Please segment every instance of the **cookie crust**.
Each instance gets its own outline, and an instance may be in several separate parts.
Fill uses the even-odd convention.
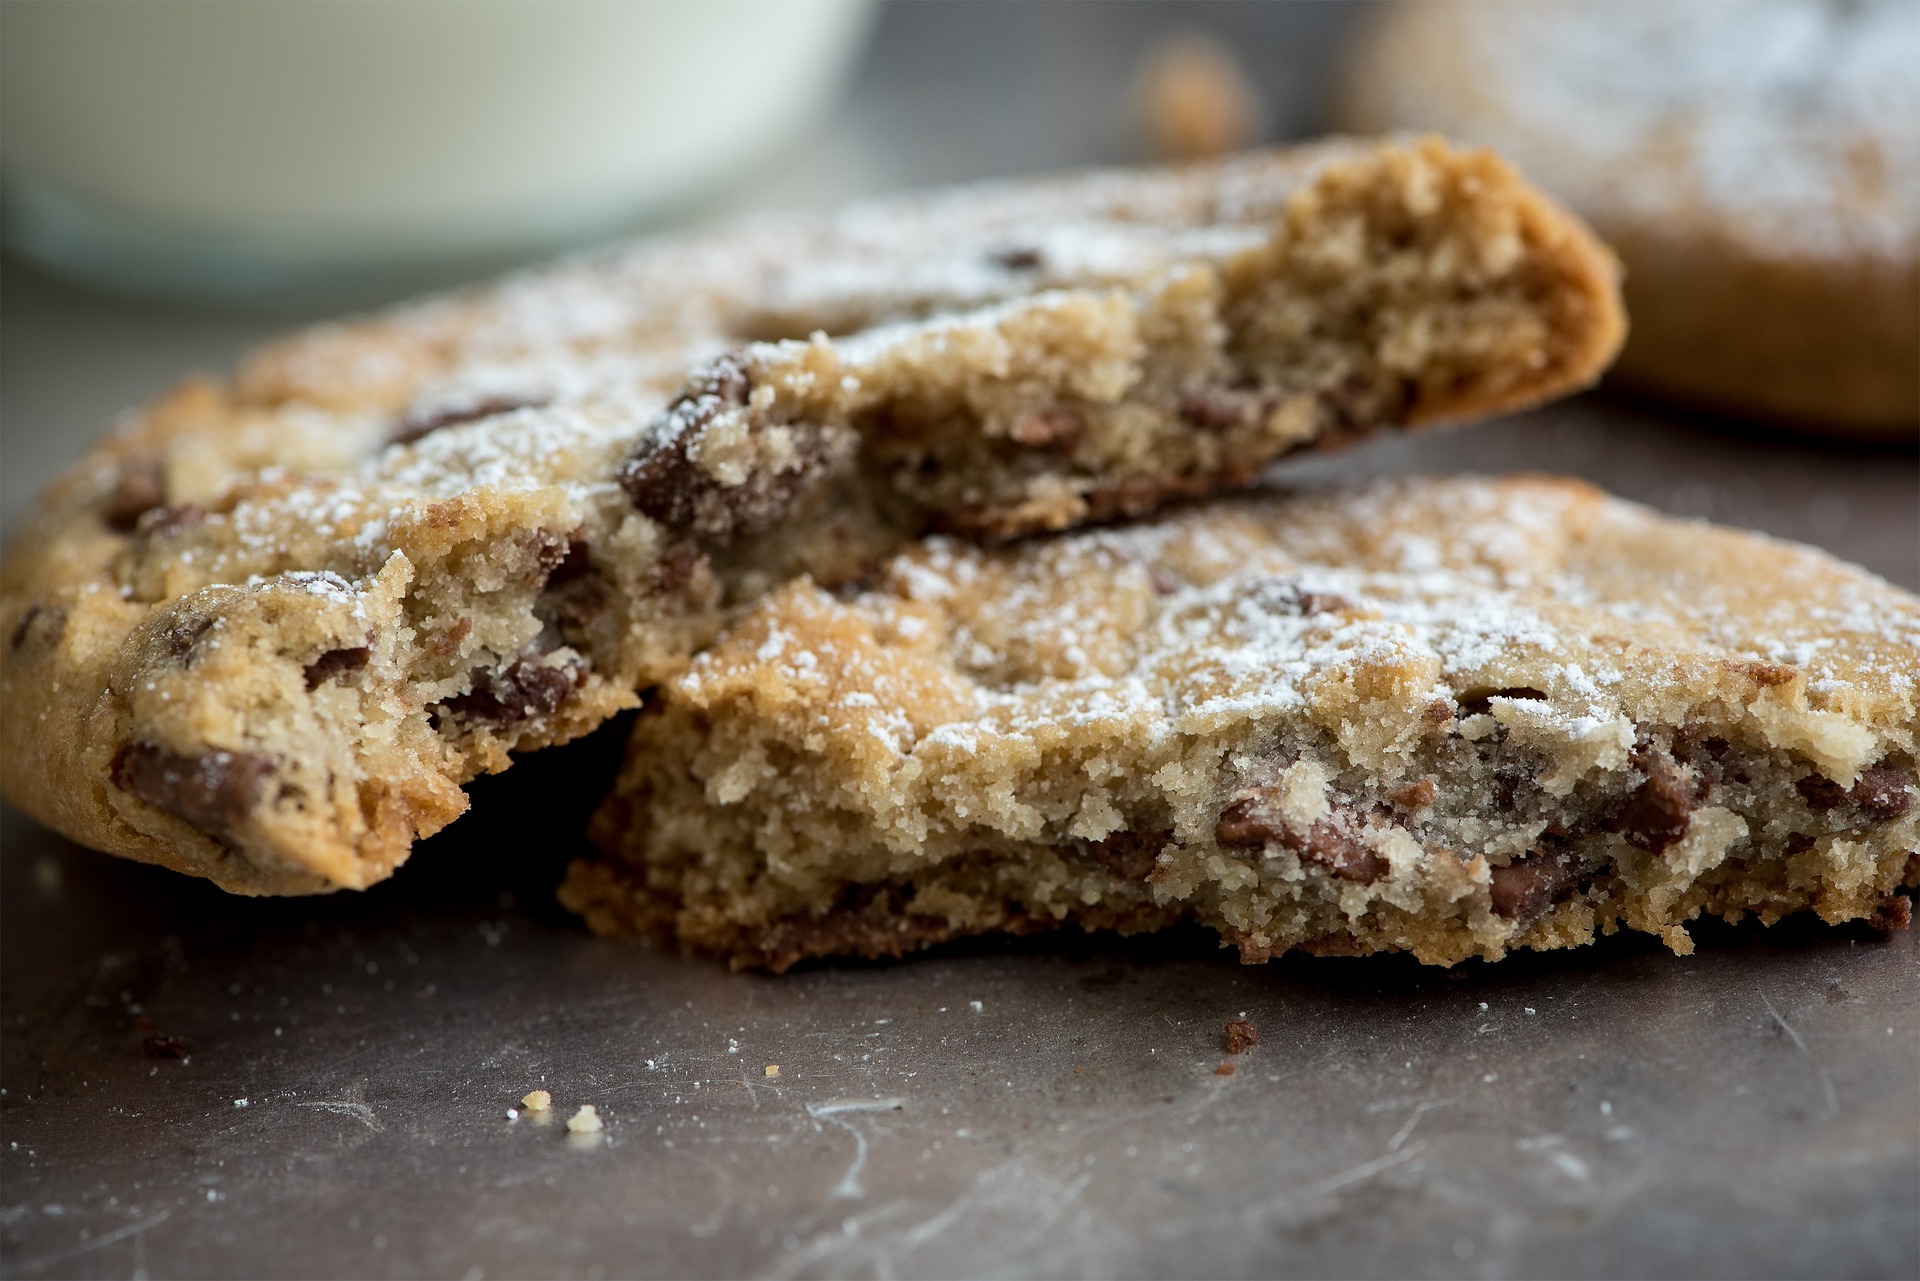
[[[1622,928],[1651,932],[1684,953],[1690,919],[1815,911],[1829,921],[1898,917],[1920,875],[1920,600],[1810,548],[1656,514],[1570,480],[1402,480],[1323,495],[1217,500],[1125,530],[1088,532],[996,551],[941,541],[895,558],[874,590],[840,597],[800,583],[770,595],[641,715],[619,787],[594,824],[605,858],[575,865],[561,897],[602,933],[647,935],[771,970],[820,954],[898,955],[950,937],[1071,925],[1139,931],[1186,919],[1209,925],[1251,962],[1294,949],[1330,955],[1405,950],[1433,964],[1579,944]]]
[[[465,807],[463,781],[590,729],[680,668],[740,605],[797,574],[842,582],[929,529],[994,539],[1147,511],[1169,499],[1244,484],[1272,457],[1378,429],[1472,416],[1534,402],[1591,381],[1615,351],[1623,325],[1608,251],[1494,156],[1426,141],[1343,141],[1177,169],[1103,173],[958,190],[624,247],[290,339],[253,355],[230,380],[195,379],[141,412],[50,488],[0,569],[0,730],[10,747],[4,790],[24,810],[82,843],[202,875],[244,894],[306,892],[374,883]]]

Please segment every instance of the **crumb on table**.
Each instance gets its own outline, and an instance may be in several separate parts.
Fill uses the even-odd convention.
[[[1254,1023],[1244,1018],[1229,1019],[1225,1025],[1225,1047],[1228,1053],[1237,1055],[1247,1051],[1259,1043],[1260,1035]]]
[[[535,1112],[543,1112],[550,1109],[552,1101],[550,1092],[544,1089],[536,1089],[525,1095],[521,1100],[522,1104],[527,1110]]]
[[[603,1130],[603,1124],[592,1104],[583,1104],[568,1121],[566,1127],[569,1132],[575,1134],[595,1133]]]

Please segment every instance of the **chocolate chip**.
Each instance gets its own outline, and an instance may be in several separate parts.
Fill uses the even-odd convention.
[[[586,666],[576,661],[557,667],[540,664],[527,658],[516,658],[499,671],[480,670],[473,674],[471,691],[445,701],[447,711],[461,720],[503,727],[537,716],[550,715],[575,691],[585,684]]]
[[[166,500],[164,468],[158,458],[149,455],[131,458],[124,463],[114,486],[109,492],[102,509],[102,518],[109,528],[121,533],[131,533],[144,513],[164,504]]]
[[[371,660],[372,648],[363,646],[335,649],[324,652],[304,669],[306,688],[311,691],[326,682],[344,679],[364,669]]]
[[[147,1057],[170,1059],[183,1059],[189,1055],[191,1048],[190,1043],[185,1039],[180,1037],[155,1033],[144,1038],[141,1044],[142,1051]]]
[[[1236,1055],[1244,1053],[1260,1043],[1260,1034],[1254,1023],[1246,1019],[1231,1019],[1226,1021],[1224,1032],[1224,1046],[1227,1053]]]
[[[411,444],[442,428],[492,417],[524,409],[541,407],[549,402],[545,396],[516,396],[504,395],[484,398],[455,406],[411,413],[397,422],[389,436],[389,444]]]
[[[1156,869],[1160,852],[1173,839],[1170,831],[1137,832],[1122,830],[1098,841],[1085,842],[1079,847],[1086,857],[1122,880],[1146,880]]]
[[[1905,814],[1910,804],[1909,784],[1915,781],[1912,772],[1893,766],[1876,766],[1862,771],[1849,796],[1855,805],[1877,820],[1886,821],[1898,818]]]
[[[1039,250],[1031,247],[1018,246],[994,250],[987,255],[989,260],[1001,268],[1011,271],[1029,271],[1036,270],[1042,265],[1043,257]]]
[[[1630,756],[1630,763],[1645,775],[1645,781],[1630,794],[1608,821],[1609,830],[1622,833],[1635,844],[1657,854],[1682,837],[1688,828],[1694,800],[1691,776],[1667,752],[1646,744],[1636,746]]]
[[[1543,846],[1504,866],[1491,869],[1490,896],[1493,911],[1502,918],[1521,923],[1529,922],[1572,895],[1584,879],[1579,861],[1571,852],[1555,843]]]
[[[1197,390],[1182,392],[1177,403],[1177,413],[1184,422],[1204,430],[1222,432],[1241,426],[1251,417],[1253,402],[1248,398],[1215,391]]]
[[[1078,413],[1069,408],[1056,408],[1019,418],[1009,429],[1009,437],[1017,443],[1027,447],[1069,449],[1079,441],[1085,432],[1085,423]]]
[[[110,776],[115,786],[178,818],[222,844],[230,846],[275,771],[275,764],[265,756],[243,752],[215,751],[192,758],[144,742],[122,748],[110,765]]]

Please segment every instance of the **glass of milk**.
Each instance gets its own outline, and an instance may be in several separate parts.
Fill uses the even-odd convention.
[[[6,3],[0,52],[0,159],[9,247],[55,271],[114,289],[233,301],[342,293],[528,256],[616,230],[738,178],[818,118],[851,66],[871,17],[870,0],[144,0],[138,3]]]

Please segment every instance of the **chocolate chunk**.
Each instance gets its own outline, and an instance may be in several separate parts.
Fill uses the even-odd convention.
[[[1203,430],[1221,432],[1242,426],[1252,415],[1253,402],[1244,396],[1212,390],[1194,389],[1181,393],[1177,405],[1177,412],[1182,421]]]
[[[583,528],[562,539],[543,532],[536,547],[536,555],[540,565],[547,572],[546,583],[551,587],[584,577],[595,572]]]
[[[475,421],[527,408],[538,408],[548,403],[548,398],[541,396],[512,396],[505,395],[484,398],[456,406],[429,411],[417,411],[401,419],[389,435],[389,444],[411,444],[433,432],[449,426]]]
[[[1022,446],[1042,448],[1071,449],[1085,433],[1085,422],[1078,413],[1068,408],[1057,408],[1024,416],[1013,423],[1008,432],[1010,438]]]
[[[1635,844],[1657,855],[1687,832],[1694,803],[1692,780],[1687,772],[1664,751],[1648,745],[1636,747],[1630,757],[1631,764],[1645,775],[1645,781],[1629,795],[1607,822],[1610,830],[1622,833]]]
[[[1387,873],[1389,866],[1387,861],[1342,828],[1326,820],[1314,823],[1303,842],[1290,839],[1282,841],[1304,859],[1321,865],[1335,878],[1362,883],[1371,883]]]
[[[1315,616],[1320,614],[1342,612],[1353,609],[1353,603],[1344,597],[1333,593],[1306,591],[1298,591],[1298,596],[1300,611],[1307,616]]]
[[[526,658],[516,658],[499,671],[480,670],[474,674],[471,691],[445,701],[447,711],[461,720],[502,727],[554,712],[586,679],[586,667],[578,661],[557,667],[544,665]]]
[[[33,624],[43,612],[43,606],[35,602],[21,615],[10,636],[9,649],[16,651],[21,648]]]
[[[137,520],[135,532],[142,541],[152,541],[202,524],[210,514],[204,506],[192,502],[169,506],[158,506],[150,509]]]
[[[988,253],[988,260],[1007,271],[1035,271],[1041,266],[1043,259],[1041,252],[1036,248],[1020,246],[999,249]]]
[[[1883,933],[1903,931],[1910,927],[1913,913],[1912,899],[1906,895],[1896,893],[1882,900],[1865,922],[1870,928]]]
[[[666,431],[643,440],[618,468],[617,479],[636,509],[674,533],[692,533],[722,540],[766,531],[779,521],[834,456],[825,431],[816,424],[789,424],[794,446],[790,463],[778,472],[757,471],[738,486],[724,486],[700,468],[690,455],[691,444],[722,413],[746,406],[751,387],[747,371],[734,356],[719,358],[690,377],[688,389],[666,410]],[[768,424],[755,420],[748,429],[756,434],[768,430]]]
[[[1343,827],[1326,819],[1315,822],[1304,837],[1293,834],[1267,796],[1256,793],[1238,799],[1223,812],[1215,828],[1215,839],[1221,845],[1231,847],[1254,847],[1277,841],[1306,861],[1318,864],[1336,878],[1364,883],[1376,880],[1390,869],[1387,862]]]
[[[690,544],[681,543],[670,548],[658,561],[653,578],[654,583],[661,592],[677,591],[691,580],[701,558],[701,553]]]
[[[1425,777],[1388,789],[1387,796],[1396,807],[1405,810],[1416,810],[1432,804],[1437,795],[1437,786],[1431,777]]]
[[[46,606],[35,602],[23,613],[12,631],[8,647],[18,653],[31,638],[39,645],[51,645],[58,639],[64,630],[68,615],[66,606]]]
[[[102,510],[102,518],[109,528],[121,533],[131,533],[144,513],[165,504],[166,498],[164,469],[159,459],[150,455],[131,458],[124,463],[114,486],[107,495]]]
[[[1247,1019],[1238,1018],[1225,1021],[1224,1044],[1227,1053],[1236,1055],[1244,1053],[1260,1043],[1260,1034],[1254,1023]]]
[[[1242,797],[1226,807],[1216,825],[1215,838],[1220,845],[1232,847],[1253,847],[1282,839],[1285,833],[1284,823],[1279,815],[1261,795],[1255,794]]]
[[[147,1057],[170,1059],[184,1059],[190,1054],[191,1046],[187,1040],[180,1037],[155,1033],[144,1038],[141,1044],[142,1051]]]
[[[1439,728],[1451,726],[1456,719],[1456,707],[1450,700],[1437,698],[1430,701],[1422,711],[1422,719],[1430,725]]]
[[[192,758],[144,742],[121,749],[110,765],[110,776],[115,786],[178,818],[222,844],[232,846],[249,813],[255,807],[276,767],[269,758],[252,753],[216,751]]]
[[[1875,819],[1885,822],[1905,815],[1910,803],[1909,785],[1915,781],[1911,771],[1892,766],[1875,766],[1863,771],[1849,793],[1850,798],[1857,807]]]
[[[1545,845],[1506,865],[1491,869],[1490,894],[1492,910],[1502,918],[1521,923],[1529,922],[1574,893],[1584,878],[1579,862],[1572,852],[1555,844]]]
[[[1786,664],[1763,661],[1755,661],[1742,664],[1742,670],[1757,684],[1763,687],[1773,687],[1788,684],[1798,675],[1797,669]]]
[[[1847,790],[1829,778],[1815,771],[1796,781],[1796,788],[1810,807],[1821,810],[1832,809],[1842,804],[1850,797]]]
[[[311,691],[326,682],[344,679],[364,669],[370,661],[372,652],[368,646],[332,649],[323,653],[304,669],[306,688]]]
[[[1467,715],[1487,714],[1491,709],[1491,698],[1496,697],[1520,700],[1544,700],[1549,696],[1534,687],[1521,686],[1468,692],[1460,695],[1457,700],[1461,712]]]
[[[1085,842],[1079,847],[1087,858],[1123,880],[1146,880],[1156,868],[1160,852],[1172,839],[1171,832],[1163,830],[1140,832],[1122,830],[1098,841]]]
[[[189,615],[176,620],[161,633],[160,644],[170,658],[181,659],[187,656],[201,637],[212,628],[214,620],[210,617],[202,615]]]

